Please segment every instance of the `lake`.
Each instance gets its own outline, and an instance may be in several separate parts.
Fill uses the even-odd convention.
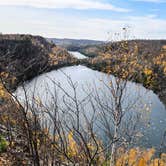
[[[86,56],[78,52],[74,51],[69,51],[69,53],[73,55],[75,57],[79,59],[83,59],[88,58]]]
[[[111,80],[113,80],[113,84],[115,84],[115,76],[105,74],[101,72],[95,71],[91,69],[81,65],[77,66],[66,67],[43,74],[26,83],[25,86],[29,100],[34,96],[40,99],[44,104],[51,107],[57,95],[58,101],[60,107],[64,109],[66,108],[63,102],[65,94],[63,90],[72,96],[74,95],[70,82],[69,77],[77,87],[77,98],[81,101],[85,98],[87,94],[91,93],[93,94],[98,93],[103,103],[108,103],[108,106],[111,102],[111,96],[110,92],[104,84],[109,85]],[[130,113],[126,113],[126,117],[124,117],[122,127],[130,123],[128,116],[134,112],[134,114],[141,114],[141,118],[139,122],[137,127],[139,132],[140,138],[135,144],[147,147],[159,147],[166,127],[166,111],[165,107],[156,94],[151,91],[146,89],[142,85],[131,82],[127,82],[123,99],[122,106],[125,112],[129,105],[133,105],[130,111]],[[24,91],[22,87],[18,87],[15,93],[18,96],[19,100],[23,102],[25,98]],[[89,104],[85,103],[83,111],[89,117],[91,117],[93,110]],[[96,108],[97,112],[95,116],[98,118],[100,114],[100,110],[97,106],[98,103],[95,103]],[[99,128],[97,131],[102,137],[104,140],[104,134]],[[77,53],[74,55],[78,55],[78,58],[82,58],[84,55],[82,57]],[[64,90],[58,88],[59,84]],[[108,119],[111,125],[112,124],[111,119]],[[97,126],[101,123],[96,122]],[[54,93],[58,93],[55,96]],[[81,122],[84,123],[84,121]]]

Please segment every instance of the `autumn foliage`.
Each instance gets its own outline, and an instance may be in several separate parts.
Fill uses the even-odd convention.
[[[119,155],[119,157],[116,162],[116,166],[147,166],[165,166],[166,162],[166,155],[165,153],[161,154],[159,158],[154,157],[155,151],[153,148],[145,150],[141,150],[140,148],[135,148],[131,149],[127,152],[125,152],[121,149],[119,149],[118,157]]]

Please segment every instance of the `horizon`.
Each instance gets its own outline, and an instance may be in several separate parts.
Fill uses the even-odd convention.
[[[84,38],[65,38],[61,37],[63,38],[46,37],[39,34],[40,35],[27,34],[29,33],[25,34],[27,33],[4,33],[0,32],[0,35],[26,35],[35,36],[33,37],[37,36],[42,37],[46,39],[50,39],[65,40],[88,40],[92,41],[107,42],[117,42],[124,41],[124,39],[118,40],[109,40],[105,41],[103,40],[99,40]],[[144,38],[138,38],[132,39],[133,38],[129,39],[125,39],[125,40],[130,41],[135,40],[135,41],[139,40],[143,40],[156,41],[161,41],[166,40],[166,39],[162,38],[164,39],[160,38],[162,39],[157,39],[153,38],[155,39],[151,38],[152,39]]]
[[[129,39],[152,40],[166,40],[166,14],[165,10],[166,6],[166,0],[126,0],[125,2],[121,0],[112,0],[110,3],[110,0],[70,0],[66,2],[65,0],[49,0],[46,2],[43,0],[28,0],[30,1],[22,0],[0,0],[0,17],[1,21],[0,26],[0,31],[4,34],[28,34],[42,36],[46,38],[74,39],[109,41],[123,40],[124,38],[123,28],[128,26],[128,31]]]

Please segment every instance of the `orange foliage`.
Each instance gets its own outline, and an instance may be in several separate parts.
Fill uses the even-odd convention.
[[[166,155],[165,153],[161,154],[161,157],[159,158],[154,158],[153,160],[154,152],[155,154],[155,149],[151,148],[152,149],[142,151],[138,148],[132,148],[134,149],[130,149],[129,152],[124,152],[120,154],[119,155],[119,156],[116,162],[116,166],[127,166],[125,165],[130,166],[165,166],[166,164]]]

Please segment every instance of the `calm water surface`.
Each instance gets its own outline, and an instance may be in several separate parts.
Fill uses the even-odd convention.
[[[77,95],[80,100],[84,99],[87,93],[93,92],[95,86],[95,91],[97,91],[101,97],[103,101],[109,102],[110,98],[110,93],[107,88],[102,84],[104,83],[109,84],[112,79],[114,82],[115,77],[91,69],[84,66],[79,65],[79,66],[66,67],[61,69],[52,71],[48,73],[43,74],[26,83],[25,87],[27,91],[29,98],[31,98],[32,94],[41,98],[42,102],[49,105],[53,99],[52,95],[55,91],[56,88],[54,83],[51,81],[54,81],[62,87],[67,92],[73,96],[73,92],[67,78],[69,75],[73,82],[77,84]],[[139,107],[139,111],[142,111],[142,122],[139,126],[140,133],[143,135],[137,143],[147,147],[159,147],[163,135],[166,128],[166,110],[163,104],[158,97],[158,96],[151,91],[146,89],[142,86],[136,83],[128,82],[125,91],[123,106],[124,110],[130,104],[135,103],[135,108],[134,106],[133,111]],[[16,90],[16,94],[22,102],[25,97],[23,89],[20,87]],[[57,91],[60,105],[65,106],[61,104],[64,93],[60,91]],[[86,113],[90,116],[92,111],[89,105],[86,105]],[[145,126],[143,123],[144,119],[148,122]],[[124,123],[127,123],[127,116]]]
[[[79,59],[83,59],[88,58],[86,56],[78,52],[73,51],[69,51],[69,53],[70,53],[75,57]]]

